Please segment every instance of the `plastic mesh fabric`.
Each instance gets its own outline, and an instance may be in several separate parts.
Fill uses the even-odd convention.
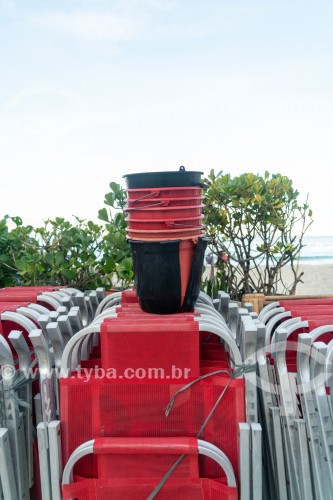
[[[99,455],[97,461],[98,479],[109,479],[111,470],[113,477],[118,479],[125,478],[150,479],[155,478],[157,483],[174,464],[180,455],[175,455],[146,455],[142,454],[138,455],[112,454],[107,455]],[[198,464],[198,457],[194,455],[187,455],[177,467],[172,474],[172,478],[179,478],[186,479],[199,477]]]
[[[42,292],[43,291],[18,290],[16,290],[0,289],[0,301],[3,302],[31,302],[36,303],[37,301],[37,296],[41,294]]]
[[[205,344],[209,343],[210,344],[214,343],[215,344],[220,343],[217,335],[210,334],[202,331],[203,332],[199,332],[200,334],[200,344]]]
[[[329,316],[322,316],[318,318],[312,319],[311,320],[311,316],[308,320],[309,326],[309,331],[311,331],[316,328],[322,326],[329,325],[333,323],[333,315]]]
[[[0,295],[2,294],[15,293],[27,292],[31,292],[38,291],[36,292],[47,291],[55,291],[60,290],[63,288],[67,288],[67,286],[60,286],[48,285],[50,286],[44,285],[30,286],[24,285],[22,286],[18,286],[8,287],[1,289],[0,290]]]
[[[215,343],[213,342],[211,343],[205,343],[200,345],[200,359],[203,360],[218,360],[224,364],[224,365],[229,362],[229,353],[226,353],[224,350],[223,344],[219,343]]]
[[[34,479],[34,483],[30,491],[30,497],[34,500],[42,500],[41,490],[40,473],[40,468],[38,452],[38,448],[37,439],[33,439],[33,465]]]
[[[286,346],[286,360],[289,373],[290,372],[297,372],[297,349],[298,335],[302,333],[307,333],[313,330],[318,327],[328,325],[333,323],[333,315],[330,319],[328,316],[327,320],[318,319],[312,320],[308,320],[309,327],[305,327],[299,328],[289,335]],[[325,333],[320,336],[316,341],[321,341],[327,344],[331,341],[333,337],[333,333]],[[302,320],[306,318],[302,316]]]
[[[137,303],[138,305],[138,300],[135,289],[130,289],[122,292],[122,304],[133,304]]]
[[[16,330],[18,329],[23,332],[25,338],[28,342],[28,345],[32,346],[29,338],[28,340],[28,332],[24,330],[21,326],[14,322],[6,320],[0,320],[0,333],[7,339],[9,334],[12,330]],[[30,302],[2,302],[0,296],[0,315],[5,312],[16,312],[18,307],[26,307]],[[16,352],[13,348],[10,341],[9,343],[10,347],[16,358]]]
[[[22,301],[12,302],[2,301],[0,295],[0,313],[7,312],[5,311],[10,311],[14,312],[16,311],[18,307],[26,307],[28,306],[30,302],[24,301],[23,303]]]
[[[318,325],[313,328],[305,329],[300,329],[292,333],[288,339],[287,343],[286,354],[286,360],[289,373],[290,372],[297,372],[297,338],[300,333],[303,333],[302,330],[305,332],[310,331],[315,328],[319,326],[323,326],[329,324],[325,321],[324,325]],[[328,344],[333,338],[333,333],[328,333],[321,334],[316,341],[320,341]]]
[[[291,311],[293,316],[293,317],[300,316],[309,316],[332,315],[333,311],[333,305],[327,305],[307,306],[297,307],[290,305],[285,305],[284,307],[286,311]]]
[[[151,321],[155,319],[159,319],[165,318],[165,320],[181,319],[188,318],[192,318],[199,315],[198,313],[189,312],[168,314],[166,317],[160,314],[148,313],[141,310],[139,304],[131,304],[133,303],[126,304],[126,303],[116,307],[116,311],[119,317],[123,317],[127,318],[131,314],[138,315]]]
[[[229,353],[225,353],[223,344],[219,343],[213,343],[202,345],[200,345],[200,367],[210,366],[214,366],[218,369],[229,369]],[[101,352],[102,352],[101,346],[95,347],[94,348],[89,360],[81,360],[81,367],[86,369],[102,366]],[[155,359],[153,363],[147,355],[148,354],[144,353],[149,362],[149,365],[160,366],[153,355],[151,359]],[[180,363],[176,364],[173,357],[173,363],[167,363],[167,372],[170,372],[169,368],[173,366],[179,366]],[[131,352],[133,349],[132,341],[128,347],[121,345],[122,350],[126,351],[130,348]],[[104,361],[104,365],[109,365],[110,368],[112,363],[108,361]],[[188,368],[182,360],[181,365]],[[139,365],[143,364],[142,357]],[[197,372],[192,370],[189,374]],[[146,362],[146,367],[151,368]],[[122,373],[120,369],[118,373]],[[129,364],[127,360],[127,366]],[[123,356],[122,352],[121,356]]]
[[[283,300],[279,301],[280,306],[283,307],[289,306],[294,307],[304,306],[306,307],[310,306],[325,305],[329,305],[333,306],[333,298],[319,298],[317,299],[301,299],[289,300],[285,301]]]
[[[97,500],[98,481],[91,479],[86,480],[79,480],[79,482],[75,482],[69,485],[64,485],[62,488],[62,494],[63,500],[73,500],[71,499],[80,500]],[[112,496],[108,497],[112,499]]]
[[[139,317],[140,323],[136,319],[122,318],[103,321],[100,334],[101,342],[102,367],[106,369],[112,367],[122,374],[130,367],[131,370],[157,368],[158,372],[154,372],[157,377],[161,373],[167,378],[172,378],[172,367],[182,370],[187,369],[192,377],[199,377],[199,345],[198,324],[192,320],[184,319],[169,319],[164,317],[154,321]]]
[[[155,482],[146,482],[142,485],[142,481],[134,480],[121,481],[108,479],[110,480],[86,480],[70,485],[66,485],[63,489],[63,500],[68,500],[74,498],[78,500],[146,500],[148,496],[156,486]],[[156,496],[156,500],[237,500],[238,496],[237,489],[208,479],[197,479],[186,482],[170,478],[161,490]]]
[[[82,443],[98,436],[131,437],[167,437],[180,436],[195,437],[218,397],[230,379],[224,376],[213,376],[198,383],[177,397],[170,415],[166,418],[164,411],[174,393],[192,379],[184,380],[172,384],[164,381],[145,380],[141,381],[110,381],[106,379],[97,380],[92,377],[89,382],[74,377],[61,380],[61,410],[63,458],[65,464],[72,451]],[[201,438],[211,442],[220,448],[230,459],[237,478],[238,472],[238,455],[237,448],[238,422],[245,421],[244,379],[238,379],[232,381],[212,419]],[[84,476],[95,475],[96,469],[92,463],[88,463],[84,460],[80,461],[78,473]],[[221,474],[221,470],[212,469],[209,464],[204,468],[209,477]]]
[[[93,385],[83,379],[77,379],[73,378],[65,379],[60,379],[60,385],[61,389],[60,394],[60,413],[63,462],[65,465],[69,457],[76,448],[84,442],[96,437],[92,433],[92,393]],[[80,460],[78,467],[82,476],[89,477],[93,477],[96,470],[96,461],[92,455]]]
[[[222,365],[220,360],[203,360],[200,362],[201,370],[201,374],[207,373],[206,372],[206,368],[213,369],[214,369],[214,371],[220,370],[226,368]],[[225,369],[228,369],[229,371],[229,367]]]

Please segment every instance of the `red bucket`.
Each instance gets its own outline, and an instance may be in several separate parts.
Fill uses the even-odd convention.
[[[187,288],[189,281],[192,265],[193,258],[196,244],[192,238],[188,240],[184,240],[180,241],[179,254],[180,269],[181,279],[181,305],[183,305],[184,300],[186,293]]]
[[[147,209],[135,208],[128,208],[124,210],[128,215],[128,219],[143,220],[147,221],[156,220],[160,220],[184,218],[188,219],[197,217],[202,215],[202,211],[203,205],[201,204],[196,206],[170,207],[160,207]]]
[[[154,230],[174,230],[186,228],[195,228],[202,225],[203,216],[199,216],[192,219],[167,219],[147,221],[138,219],[127,219],[128,226],[130,230],[134,229],[135,230],[149,231]]]
[[[159,241],[197,238],[200,237],[205,236],[204,232],[205,228],[204,226],[199,226],[194,228],[187,228],[171,230],[153,230],[149,231],[129,229],[129,228],[126,229],[127,233],[129,239],[135,240],[150,241]]]
[[[180,198],[162,198],[164,199],[156,198],[138,199],[134,199],[128,202],[127,208],[138,208],[143,209],[147,208],[147,209],[163,207],[169,207],[192,206],[198,206],[202,204],[203,197],[191,198],[182,197]]]
[[[155,188],[150,188],[128,189],[127,191],[128,201],[143,199],[156,198],[164,199],[175,198],[195,198],[202,197],[202,189],[199,187],[194,187],[177,187]]]

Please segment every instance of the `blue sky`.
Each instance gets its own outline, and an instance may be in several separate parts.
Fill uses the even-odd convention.
[[[173,170],[184,164],[187,169],[208,172],[212,168],[235,174],[246,172],[279,172],[292,178],[303,199],[308,192],[315,219],[310,234],[333,234],[333,228],[328,201],[332,196],[333,116],[333,3],[327,0],[301,1],[178,0],[62,0],[56,2],[0,0],[0,157],[2,188],[0,202],[1,214],[21,215],[26,223],[38,224],[44,219],[58,215],[69,218],[73,214],[96,220],[110,181],[122,182],[122,175],[135,172]]]

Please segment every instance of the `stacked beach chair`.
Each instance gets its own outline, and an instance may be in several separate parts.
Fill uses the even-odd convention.
[[[230,371],[229,360],[233,359],[233,366],[241,363],[240,353],[232,339],[217,323],[222,319],[204,296],[207,303],[198,301],[198,312],[164,316],[144,313],[133,299],[133,291],[121,293],[121,305],[115,306],[118,297],[108,297],[93,323],[70,341],[64,350],[62,368],[69,375],[60,379],[63,462],[67,463],[62,480],[64,498],[113,498],[148,498],[164,479],[156,498],[226,498],[238,498],[239,455],[238,450],[238,423],[245,420],[244,384],[242,376],[234,378],[217,372]],[[75,371],[74,351],[79,352],[78,345],[89,341],[98,332],[100,339],[100,349],[93,348],[89,362],[81,362],[81,372]],[[231,351],[227,356],[220,342],[210,342],[217,359],[206,349],[200,357],[200,334],[215,336],[215,330]],[[200,436],[199,432],[218,398],[228,385],[223,401],[213,414]],[[88,381],[82,374],[82,367],[92,367],[94,375]],[[81,455],[82,447],[90,449],[88,457]],[[73,407],[81,418],[73,418]],[[206,314],[200,314],[199,310],[205,310]]]
[[[84,293],[73,289],[19,288],[1,290],[0,343],[1,389],[0,460],[1,498],[6,500],[27,499],[164,498],[261,499],[326,499],[332,497],[332,388],[333,324],[331,299],[281,301],[267,305],[258,316],[248,303],[241,307],[222,292],[213,307],[211,299],[201,292],[191,312],[166,315],[158,315],[142,312],[134,289],[107,295],[101,289]]]
[[[70,288],[10,290],[0,291],[10,302],[0,317],[8,323],[3,337],[1,367],[11,366],[11,377],[2,369],[2,395],[5,410],[1,425],[1,495],[5,500],[34,498],[43,500],[74,499],[170,499],[260,499],[262,495],[261,427],[259,421],[256,381],[256,355],[259,327],[250,307],[240,308],[224,294],[215,303],[200,290],[203,259],[208,241],[202,223],[201,172],[186,172],[182,166],[178,173],[134,174],[128,177],[128,234],[133,256],[135,288],[106,296],[102,290],[83,293]]]
[[[208,241],[202,224],[200,172],[186,172],[182,166],[178,173],[151,174],[148,187],[146,173],[128,176],[128,230],[134,263],[135,287],[107,295],[103,289],[84,292],[67,287],[17,287],[0,289],[0,500],[102,500],[106,499],[133,500],[173,499],[178,500],[282,500],[333,499],[333,412],[332,397],[333,319],[332,315],[333,299],[289,300],[271,303],[258,314],[252,310],[252,303],[238,304],[222,291],[214,301],[200,290],[202,263]]]
[[[275,486],[279,498],[302,499],[327,499],[333,497],[332,461],[333,442],[332,395],[333,318],[332,313],[333,299],[319,299],[288,300],[270,303],[261,312],[259,318],[265,325],[265,341],[260,362],[262,412],[267,472],[271,471],[270,484]]]
[[[20,315],[2,334],[1,366],[13,365],[15,369],[14,379],[2,378],[2,398],[12,398],[9,407],[15,410],[13,423],[8,409],[1,422],[0,469],[2,498],[65,499],[122,498],[210,498],[215,499],[260,498],[262,489],[261,430],[257,417],[258,411],[255,383],[255,314],[232,303],[223,293],[215,309],[210,298],[201,292],[191,313],[181,313],[162,316],[142,312],[134,289],[106,296],[99,290],[85,294],[71,289],[35,292],[57,301],[57,309],[40,310],[32,320],[23,315],[22,305],[12,301],[2,314]],[[60,303],[68,298],[70,307],[65,311]],[[16,379],[29,370],[30,379]],[[31,376],[38,368],[39,378],[35,380]],[[35,311],[31,302],[26,312]],[[4,323],[15,320],[11,315]]]
[[[59,395],[56,371],[60,365],[63,347],[70,337],[78,331],[93,318],[94,308],[105,295],[101,288],[84,294],[77,289],[53,287],[15,287],[0,289],[0,498],[6,500],[29,499],[41,499],[40,472],[48,460],[49,438],[47,432],[41,432],[41,428],[46,429],[48,424],[59,417]],[[37,446],[37,433],[40,438],[38,445],[44,440],[46,444],[44,449]]]
[[[3,499],[30,498],[155,498],[168,498],[172,495],[187,498],[288,498],[293,499],[314,498],[327,499],[332,495],[332,399],[332,299],[281,301],[267,305],[258,316],[247,303],[242,308],[222,293],[214,305],[210,298],[201,292],[191,312],[163,315],[142,312],[135,289],[107,295],[101,289],[83,293],[72,288],[18,288],[0,290],[1,332],[1,419],[0,460],[1,494]]]

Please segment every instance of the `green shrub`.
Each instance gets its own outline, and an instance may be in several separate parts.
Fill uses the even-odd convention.
[[[302,276],[298,269],[298,262],[303,243],[304,234],[312,222],[312,214],[307,202],[301,204],[298,200],[299,192],[293,188],[291,180],[287,176],[265,172],[264,176],[247,173],[235,177],[220,172],[216,175],[213,169],[204,181],[208,186],[204,194],[204,213],[207,232],[211,239],[211,249],[216,256],[223,251],[229,254],[231,260],[225,265],[221,266],[219,279],[223,276],[226,286],[232,298],[240,300],[242,294],[254,292],[269,294],[275,294],[278,287],[283,289],[284,293],[294,294],[298,283]],[[281,271],[285,265],[290,265],[293,275],[293,281],[290,285],[283,282]]]

